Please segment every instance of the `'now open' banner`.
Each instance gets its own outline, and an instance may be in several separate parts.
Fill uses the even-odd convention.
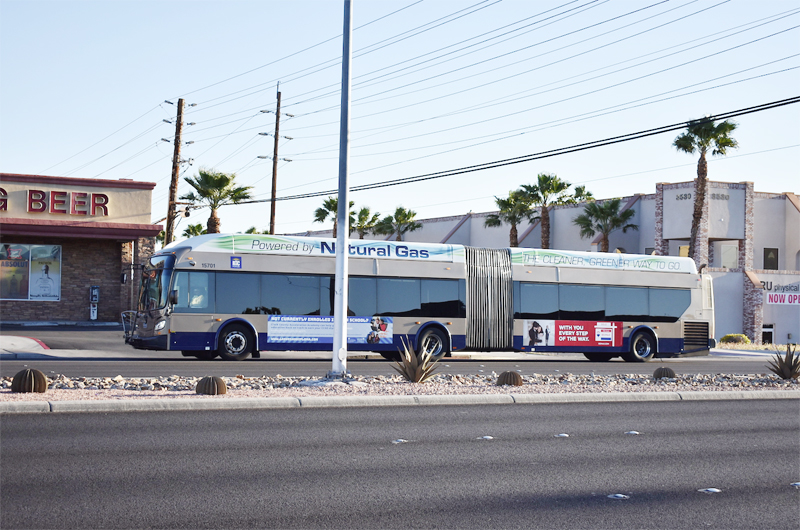
[[[790,305],[800,306],[800,294],[794,293],[767,293],[767,304]]]

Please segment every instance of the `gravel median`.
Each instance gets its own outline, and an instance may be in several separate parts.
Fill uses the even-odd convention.
[[[345,381],[336,380],[328,381],[310,377],[247,377],[243,376],[223,377],[228,393],[213,397],[219,399],[287,397],[442,395],[497,394],[538,394],[648,392],[737,391],[800,390],[800,383],[796,380],[784,380],[773,374],[696,374],[656,380],[652,377],[639,374],[595,375],[578,375],[567,373],[551,375],[535,374],[522,376],[523,386],[496,386],[498,374],[493,372],[486,374],[470,375],[436,374],[426,383],[409,383],[400,376],[355,376]],[[72,378],[50,373],[48,390],[44,393],[11,393],[11,378],[4,377],[0,386],[0,402],[156,399],[193,399],[210,397],[194,392],[200,377],[171,376],[154,378],[126,378],[119,376],[112,378]]]

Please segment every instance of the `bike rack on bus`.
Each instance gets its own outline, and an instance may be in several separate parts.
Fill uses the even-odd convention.
[[[131,337],[134,329],[137,311],[130,310],[121,312],[121,316],[124,334],[125,343],[129,343]]]

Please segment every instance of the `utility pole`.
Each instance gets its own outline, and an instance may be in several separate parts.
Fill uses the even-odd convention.
[[[180,153],[182,126],[183,122],[182,118],[184,103],[184,99],[178,99],[178,105],[176,123],[176,129],[174,141],[174,150],[171,181],[169,195],[168,211],[166,221],[166,226],[164,242],[165,246],[173,241],[174,237],[174,223],[176,216],[176,206],[178,181],[180,161]]]
[[[272,176],[271,201],[270,216],[270,226],[269,233],[274,236],[275,232],[275,217],[277,181],[277,176],[279,132],[280,115],[281,95],[278,82],[276,115],[275,122],[274,145]]]

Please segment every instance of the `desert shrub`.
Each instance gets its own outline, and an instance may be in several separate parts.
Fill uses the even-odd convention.
[[[720,339],[720,343],[745,344],[750,344],[751,342],[749,338],[743,334],[727,334]]]

